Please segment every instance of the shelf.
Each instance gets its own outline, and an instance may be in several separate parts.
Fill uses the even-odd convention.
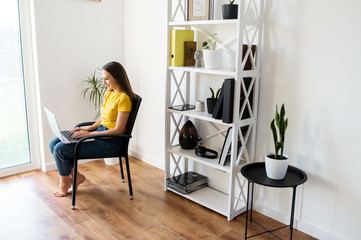
[[[210,177],[221,175],[228,175],[228,179],[224,178],[219,184],[209,186],[189,194],[182,194],[166,186],[166,190],[173,192],[225,216],[230,220],[246,211],[244,191],[244,185],[240,184],[240,170],[248,162],[253,162],[255,155],[258,96],[259,92],[261,53],[263,38],[264,0],[253,0],[253,5],[245,1],[239,1],[240,7],[245,7],[237,19],[217,20],[182,21],[185,17],[187,6],[186,1],[174,0],[168,0],[167,43],[167,48],[166,102],[175,105],[183,103],[193,104],[208,88],[209,82],[234,78],[233,111],[233,123],[225,123],[220,119],[215,119],[207,111],[199,112],[195,110],[179,111],[166,107],[165,162],[165,179],[166,184],[174,169],[183,172],[200,168],[204,169],[204,174]],[[228,69],[205,69],[205,67],[183,66],[170,66],[171,41],[172,37],[170,33],[172,29],[194,30],[195,34],[192,40],[200,43],[204,35],[220,30],[224,33],[224,38],[233,36],[220,46],[234,52],[233,59],[236,63]],[[188,150],[181,148],[176,139],[180,133],[180,125],[188,118],[200,126],[204,126],[207,140],[214,136],[220,137],[221,140],[216,139],[209,142],[209,147],[218,151],[218,158],[210,159],[197,156],[194,149]],[[221,135],[231,127],[232,133],[230,143],[227,139],[227,151],[233,150],[232,155],[228,157],[225,165],[218,164],[224,141]],[[239,60],[245,59],[243,45],[257,45],[255,52],[251,46],[252,54],[252,67],[249,67],[249,59],[243,62]],[[243,119],[244,113],[239,111],[242,107],[240,97],[248,97],[248,114],[249,118]],[[242,150],[238,151],[237,135],[242,143]],[[218,188],[229,189],[223,193],[217,190]],[[243,134],[246,129],[248,134]],[[251,86],[249,79],[245,78],[251,78]],[[244,94],[246,90],[248,94]]]
[[[192,110],[180,111],[172,109],[168,109],[167,111],[171,113],[174,113],[189,117],[197,119],[224,125],[225,126],[231,127],[235,125],[232,123],[224,123],[222,120],[213,118],[211,114],[207,114],[209,113],[207,111],[199,112],[195,110]],[[239,125],[241,126],[245,126],[253,124],[256,122],[256,118],[246,118],[248,119],[243,119],[239,121]]]
[[[205,25],[217,25],[236,24],[238,23],[238,19],[230,19],[228,20],[210,20],[190,21],[183,21],[173,22],[169,22],[169,26],[186,26]],[[244,19],[244,24],[246,25],[257,26],[263,23],[258,19]]]
[[[186,149],[181,148],[179,145],[177,145],[168,149],[167,148],[168,152],[190,159],[192,159],[191,160],[202,164],[228,173],[230,172],[230,166],[225,166],[218,164],[219,158],[211,159],[199,157],[195,154],[195,150],[193,149],[188,150]],[[218,151],[218,156],[220,156],[220,154]]]
[[[236,19],[232,19],[228,20],[209,20],[191,21],[185,21],[173,22],[169,22],[169,26],[184,26],[201,25],[214,25],[231,24],[237,24],[238,20]]]
[[[229,199],[228,195],[215,190],[209,187],[206,187],[189,194],[182,194],[169,188],[167,188],[168,190],[180,195],[183,197],[202,205],[210,209],[223,215],[228,217],[229,211],[228,207],[229,201],[228,203]],[[246,206],[244,202],[243,201],[239,201],[236,211],[240,212],[244,212],[246,210]]]
[[[215,123],[220,124],[227,126],[233,126],[233,124],[231,123],[225,123],[220,119],[214,119],[210,113],[209,115],[207,111],[199,112],[195,110],[192,110],[180,111],[172,109],[168,109],[168,112],[179,114],[197,119],[203,120]]]
[[[236,77],[236,73],[234,70],[230,69],[206,69],[203,67],[176,67],[170,66],[169,69],[172,70],[178,70],[190,72],[200,73],[217,75],[228,76],[232,77]]]
[[[169,66],[169,70],[176,70],[190,72],[207,74],[218,75],[229,77],[233,77],[235,78],[237,77],[237,73],[234,70],[230,69],[206,69],[203,67],[191,67],[185,66],[177,67]],[[242,71],[239,76],[242,77],[253,77],[257,75],[259,75],[259,71],[255,70],[244,70],[246,71]]]

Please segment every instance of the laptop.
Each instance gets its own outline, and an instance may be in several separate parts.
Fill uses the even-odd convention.
[[[49,124],[54,135],[59,138],[62,142],[62,143],[67,144],[76,143],[80,140],[79,139],[75,139],[71,137],[71,135],[68,130],[65,130],[61,131],[57,122],[55,114],[54,114],[49,110],[45,107],[44,106],[44,110],[46,114]]]

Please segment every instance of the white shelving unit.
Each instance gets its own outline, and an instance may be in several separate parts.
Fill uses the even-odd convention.
[[[187,0],[168,0],[168,23],[167,27],[168,35],[168,46],[166,93],[165,100],[166,104],[165,117],[166,129],[165,140],[166,144],[165,155],[165,190],[173,192],[223,215],[231,220],[246,210],[246,195],[244,191],[246,180],[240,175],[240,170],[243,165],[254,161],[255,148],[260,72],[260,58],[262,43],[264,0],[239,0],[238,19],[230,20],[214,20],[186,21]],[[212,70],[194,67],[175,67],[169,66],[170,60],[170,32],[172,28],[191,29],[195,31],[195,41],[205,41],[199,38],[197,31],[210,36],[206,28],[220,28],[232,25],[236,30],[233,40],[233,49],[226,47],[232,40],[217,44],[226,51],[233,52],[235,57],[235,69],[216,69]],[[168,110],[168,106],[174,105],[176,98],[180,99],[180,104],[191,104],[190,99],[197,97],[195,91],[191,91],[191,84],[198,80],[200,75],[210,75],[222,81],[226,78],[235,78],[234,92],[233,123],[225,123],[218,119],[214,119],[208,112],[198,112],[194,110],[184,111]],[[218,164],[218,160],[203,158],[196,155],[193,150],[186,150],[181,148],[178,143],[179,132],[184,123],[188,119],[196,121],[200,124],[211,124],[217,131],[214,135],[225,136],[225,131],[231,127],[232,142],[230,147],[231,153],[230,161],[225,165]],[[173,176],[189,171],[197,164],[213,169],[227,175],[227,191],[216,189],[212,186],[206,187],[186,195],[173,190],[167,187],[168,179]],[[246,61],[251,61],[252,69],[245,70]],[[251,46],[256,44],[256,51],[252,52]],[[181,16],[181,20],[176,19],[177,13]],[[242,146],[237,150],[239,140]],[[242,50],[244,45],[247,45],[246,51]],[[220,149],[223,145],[223,141],[219,143]],[[213,135],[204,137],[203,138],[213,137]]]

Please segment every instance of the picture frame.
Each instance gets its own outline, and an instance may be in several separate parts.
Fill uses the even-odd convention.
[[[189,0],[188,3],[188,19],[189,21],[208,20],[210,19],[210,0]]]

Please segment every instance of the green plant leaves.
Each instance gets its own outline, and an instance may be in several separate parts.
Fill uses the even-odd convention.
[[[215,99],[213,98],[215,98],[214,91],[210,86],[211,96],[211,98]]]
[[[81,80],[86,87],[82,90],[81,95],[84,99],[87,99],[90,104],[94,105],[94,109],[97,111],[95,116],[94,119],[97,119],[100,115],[100,107],[102,106],[103,102],[103,98],[106,91],[106,87],[103,84],[102,78],[96,69],[85,80]]]
[[[216,48],[217,40],[214,38],[217,33],[213,33],[215,34],[212,34],[210,39],[207,40],[202,43],[202,47],[205,49],[210,49],[210,45],[214,51]]]
[[[275,158],[278,159],[282,158],[283,154],[284,145],[285,139],[285,134],[288,124],[288,119],[285,120],[285,108],[283,103],[282,105],[279,113],[277,105],[276,107],[276,112],[275,117],[271,122],[270,126],[272,133],[274,142],[275,150]],[[277,132],[276,125],[278,129],[278,135]],[[277,153],[281,150],[280,154]],[[278,139],[279,136],[279,141]]]
[[[215,94],[213,89],[210,87],[209,86],[211,93],[211,98],[213,99],[217,99],[219,95],[221,88],[218,89],[216,93],[217,94]]]

